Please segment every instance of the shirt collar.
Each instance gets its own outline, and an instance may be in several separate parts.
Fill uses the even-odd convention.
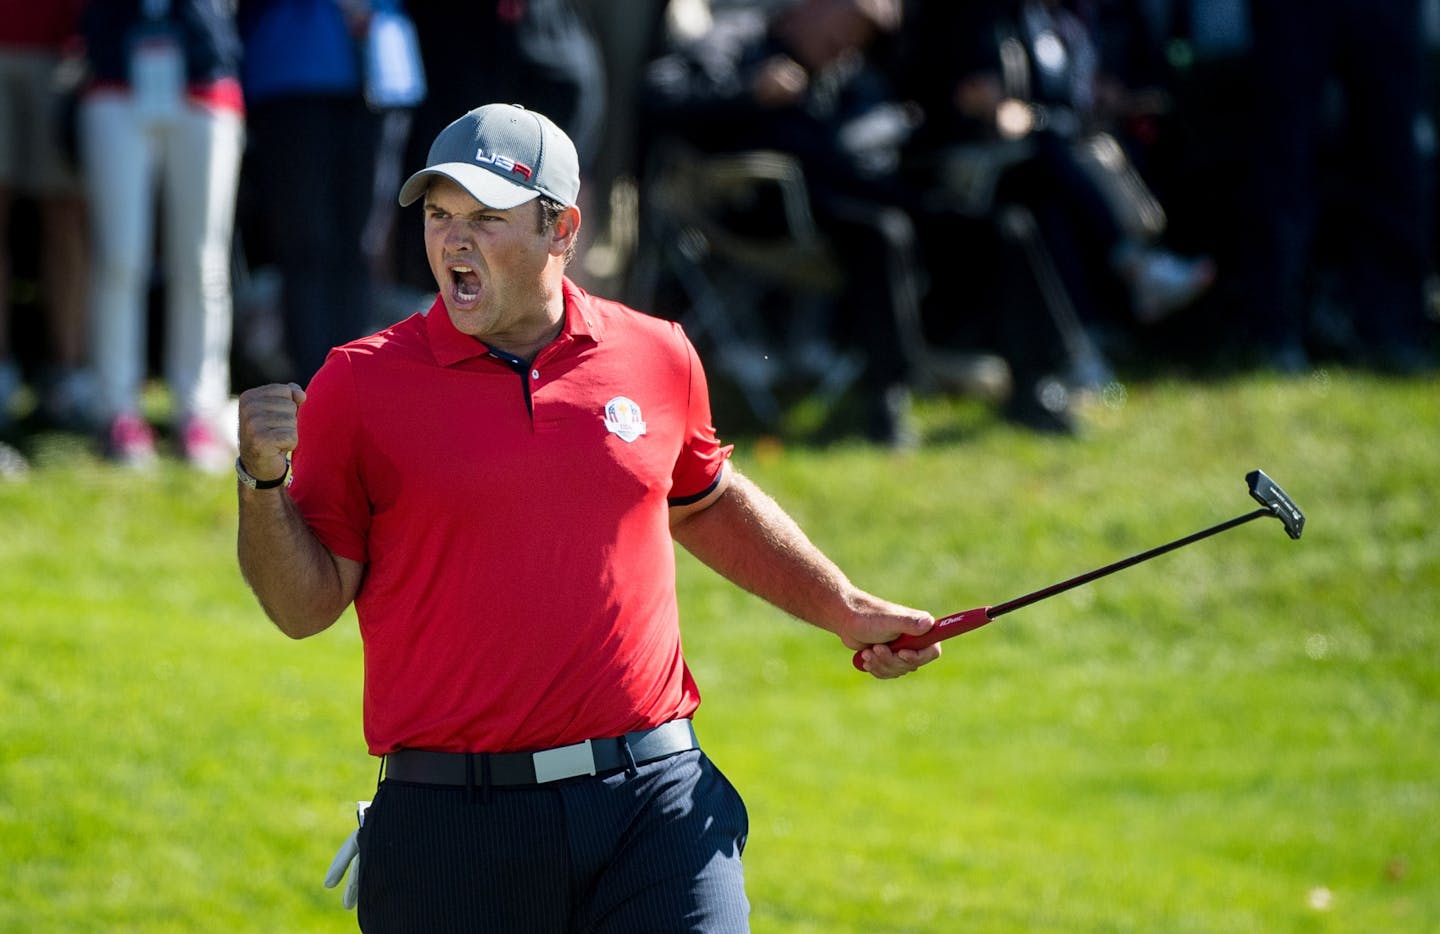
[[[429,344],[437,364],[445,368],[473,358],[487,355],[490,351],[482,341],[458,331],[451,320],[442,298],[438,295],[426,315]],[[601,326],[595,311],[593,298],[569,279],[565,278],[562,284],[564,298],[565,322],[557,340],[586,340],[597,342],[601,339]]]

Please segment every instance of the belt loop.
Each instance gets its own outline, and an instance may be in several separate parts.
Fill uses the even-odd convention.
[[[482,798],[483,803],[488,805],[492,799],[492,788],[491,761],[489,753],[480,753],[481,768]]]
[[[382,755],[380,758],[379,769],[377,777],[377,791],[380,784],[384,781],[387,761],[388,761],[388,756]]]
[[[465,755],[465,776],[466,798],[467,802],[473,803],[475,799],[475,790],[476,786],[475,777],[475,754],[466,752]]]
[[[627,763],[626,769],[627,777],[634,778],[638,773],[638,765],[632,751],[628,740],[628,736],[622,735],[618,739],[621,750]]]

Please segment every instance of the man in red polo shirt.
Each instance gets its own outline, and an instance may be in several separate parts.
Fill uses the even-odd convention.
[[[401,188],[402,205],[423,199],[426,252],[440,292],[430,311],[334,350],[307,388],[272,384],[241,395],[239,564],[263,608],[280,629],[296,639],[323,631],[354,601],[365,646],[364,729],[371,754],[385,757],[384,776],[358,835],[359,864],[350,874],[364,930],[745,930],[749,922],[739,858],[748,832],[743,801],[698,747],[690,720],[700,696],[681,654],[672,542],[677,541],[727,578],[865,652],[867,671],[880,678],[902,675],[939,656],[938,647],[892,652],[883,643],[930,628],[932,616],[859,591],[772,500],[733,468],[712,427],[705,376],[694,350],[677,325],[586,294],[563,275],[580,227],[578,159],[569,140],[547,117],[510,105],[487,105],[460,117],[435,139],[426,166]]]

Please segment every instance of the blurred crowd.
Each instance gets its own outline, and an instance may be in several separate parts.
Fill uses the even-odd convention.
[[[441,127],[479,103],[510,101],[547,113],[574,138],[582,158],[584,241],[570,273],[585,288],[683,322],[719,378],[733,380],[762,421],[776,421],[794,382],[862,403],[855,429],[881,444],[911,445],[910,395],[938,387],[985,393],[1012,422],[1045,432],[1075,431],[1075,400],[1115,385],[1118,373],[1258,367],[1295,375],[1328,363],[1413,375],[1436,370],[1436,53],[1440,48],[1438,0],[574,0],[0,0],[0,438],[22,449],[32,431],[83,431],[115,462],[143,466],[167,449],[200,469],[226,470],[233,459],[233,395],[262,380],[306,382],[331,347],[428,307],[432,290],[416,220],[395,208],[395,190]],[[158,380],[169,403],[161,420],[144,392]]]

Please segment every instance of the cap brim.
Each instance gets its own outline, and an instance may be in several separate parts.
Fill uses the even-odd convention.
[[[407,206],[421,198],[435,177],[447,178],[459,185],[478,201],[487,207],[499,210],[508,210],[535,199],[541,195],[540,191],[513,184],[490,170],[466,163],[444,163],[418,171],[406,181],[399,192],[398,201],[401,206]]]

